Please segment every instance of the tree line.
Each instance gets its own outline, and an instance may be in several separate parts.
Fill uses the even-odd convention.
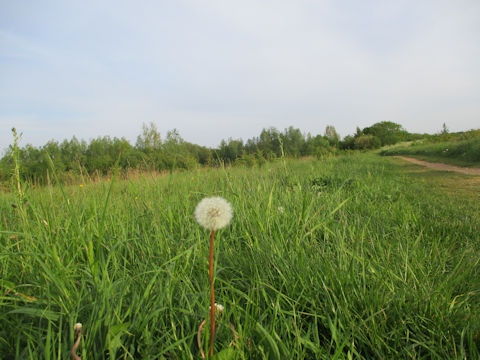
[[[90,174],[107,175],[115,166],[123,170],[134,169],[142,171],[160,171],[176,169],[191,169],[197,166],[219,166],[223,164],[240,164],[248,166],[260,165],[267,161],[282,157],[324,156],[344,150],[360,150],[377,148],[381,146],[422,137],[422,135],[408,133],[401,125],[385,121],[373,125],[362,130],[358,128],[355,134],[347,136],[342,140],[333,126],[328,125],[323,135],[303,134],[300,129],[291,126],[282,131],[273,127],[262,130],[258,137],[254,137],[244,142],[242,139],[232,139],[222,140],[218,148],[209,148],[184,141],[176,129],[167,132],[163,139],[154,123],[144,124],[134,146],[124,138],[104,136],[93,139],[88,142],[75,138],[60,142],[52,140],[39,147],[28,145],[18,149],[16,155],[20,164],[20,173],[23,180],[44,183],[47,179],[51,162],[57,174]],[[0,181],[5,182],[10,178],[14,165],[12,156],[14,147],[10,146],[0,161]]]

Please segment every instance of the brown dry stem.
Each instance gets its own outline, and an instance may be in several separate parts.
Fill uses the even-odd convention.
[[[74,359],[77,360],[81,360],[81,359],[76,353],[76,351],[82,339],[83,328],[81,325],[77,327],[75,327],[75,334],[76,340],[74,344],[71,352]]]

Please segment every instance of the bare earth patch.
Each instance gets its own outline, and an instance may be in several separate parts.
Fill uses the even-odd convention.
[[[480,169],[460,167],[456,166],[439,163],[433,163],[420,160],[413,158],[406,157],[402,156],[395,156],[398,158],[420,165],[436,170],[447,171],[451,171],[458,172],[470,175],[480,175]]]

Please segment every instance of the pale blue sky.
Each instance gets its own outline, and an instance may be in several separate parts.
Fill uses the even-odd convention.
[[[450,130],[466,130],[480,126],[480,0],[434,1],[309,1],[305,0],[275,1],[182,0],[168,1],[44,1],[0,0],[0,149],[12,142],[10,129],[14,126],[23,133],[23,144],[41,145],[50,139],[62,140],[76,136],[87,140],[102,135],[125,137],[134,143],[143,123],[154,122],[164,137],[168,129],[177,128],[186,141],[214,147],[224,138],[248,138],[258,135],[262,128],[274,126],[281,130],[291,125],[314,134],[323,133],[326,125],[333,124],[342,136],[353,133],[357,126],[364,127],[380,121],[388,120],[400,123],[412,132],[437,132],[445,121]]]

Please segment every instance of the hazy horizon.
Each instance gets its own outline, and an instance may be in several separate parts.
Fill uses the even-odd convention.
[[[108,136],[112,138],[116,137],[128,140],[130,144],[134,146],[136,144],[137,136],[142,134],[142,129],[140,129],[137,135],[131,137],[133,141],[125,136],[114,136],[107,134],[103,134],[89,138],[83,138],[79,137],[74,134],[72,136],[59,139],[52,138],[42,143],[36,144],[26,141],[22,132],[21,129],[16,128],[18,135],[20,135],[20,146],[23,147],[27,145],[31,145],[36,147],[40,147],[47,144],[50,141],[55,141],[59,143],[63,142],[64,140],[71,141],[74,137],[81,141],[86,141],[88,144],[91,140]],[[230,136],[217,140],[215,145],[205,145],[194,143],[183,137],[181,133],[179,133],[182,139],[191,143],[207,147],[208,148],[218,148],[222,140],[228,141],[230,139],[236,140],[241,139],[244,143],[251,138],[257,137],[261,134],[260,133],[252,135],[248,138],[245,138]],[[10,131],[11,138],[11,142],[2,148],[0,148],[0,156],[7,150],[9,146],[13,144],[13,136]],[[423,132],[420,134],[428,134],[432,135],[440,133],[442,131],[442,127],[433,131],[427,132]],[[459,132],[480,129],[480,127],[453,131],[447,126],[448,132]],[[165,140],[168,131],[175,129],[173,128],[161,133],[162,141]],[[319,135],[324,135],[324,131],[317,133],[309,133],[313,136]],[[350,133],[345,135],[341,135],[341,139],[349,135],[354,135],[355,130]],[[282,129],[275,128],[281,132],[283,132],[289,127]],[[309,134],[300,128],[299,130],[304,134]]]

